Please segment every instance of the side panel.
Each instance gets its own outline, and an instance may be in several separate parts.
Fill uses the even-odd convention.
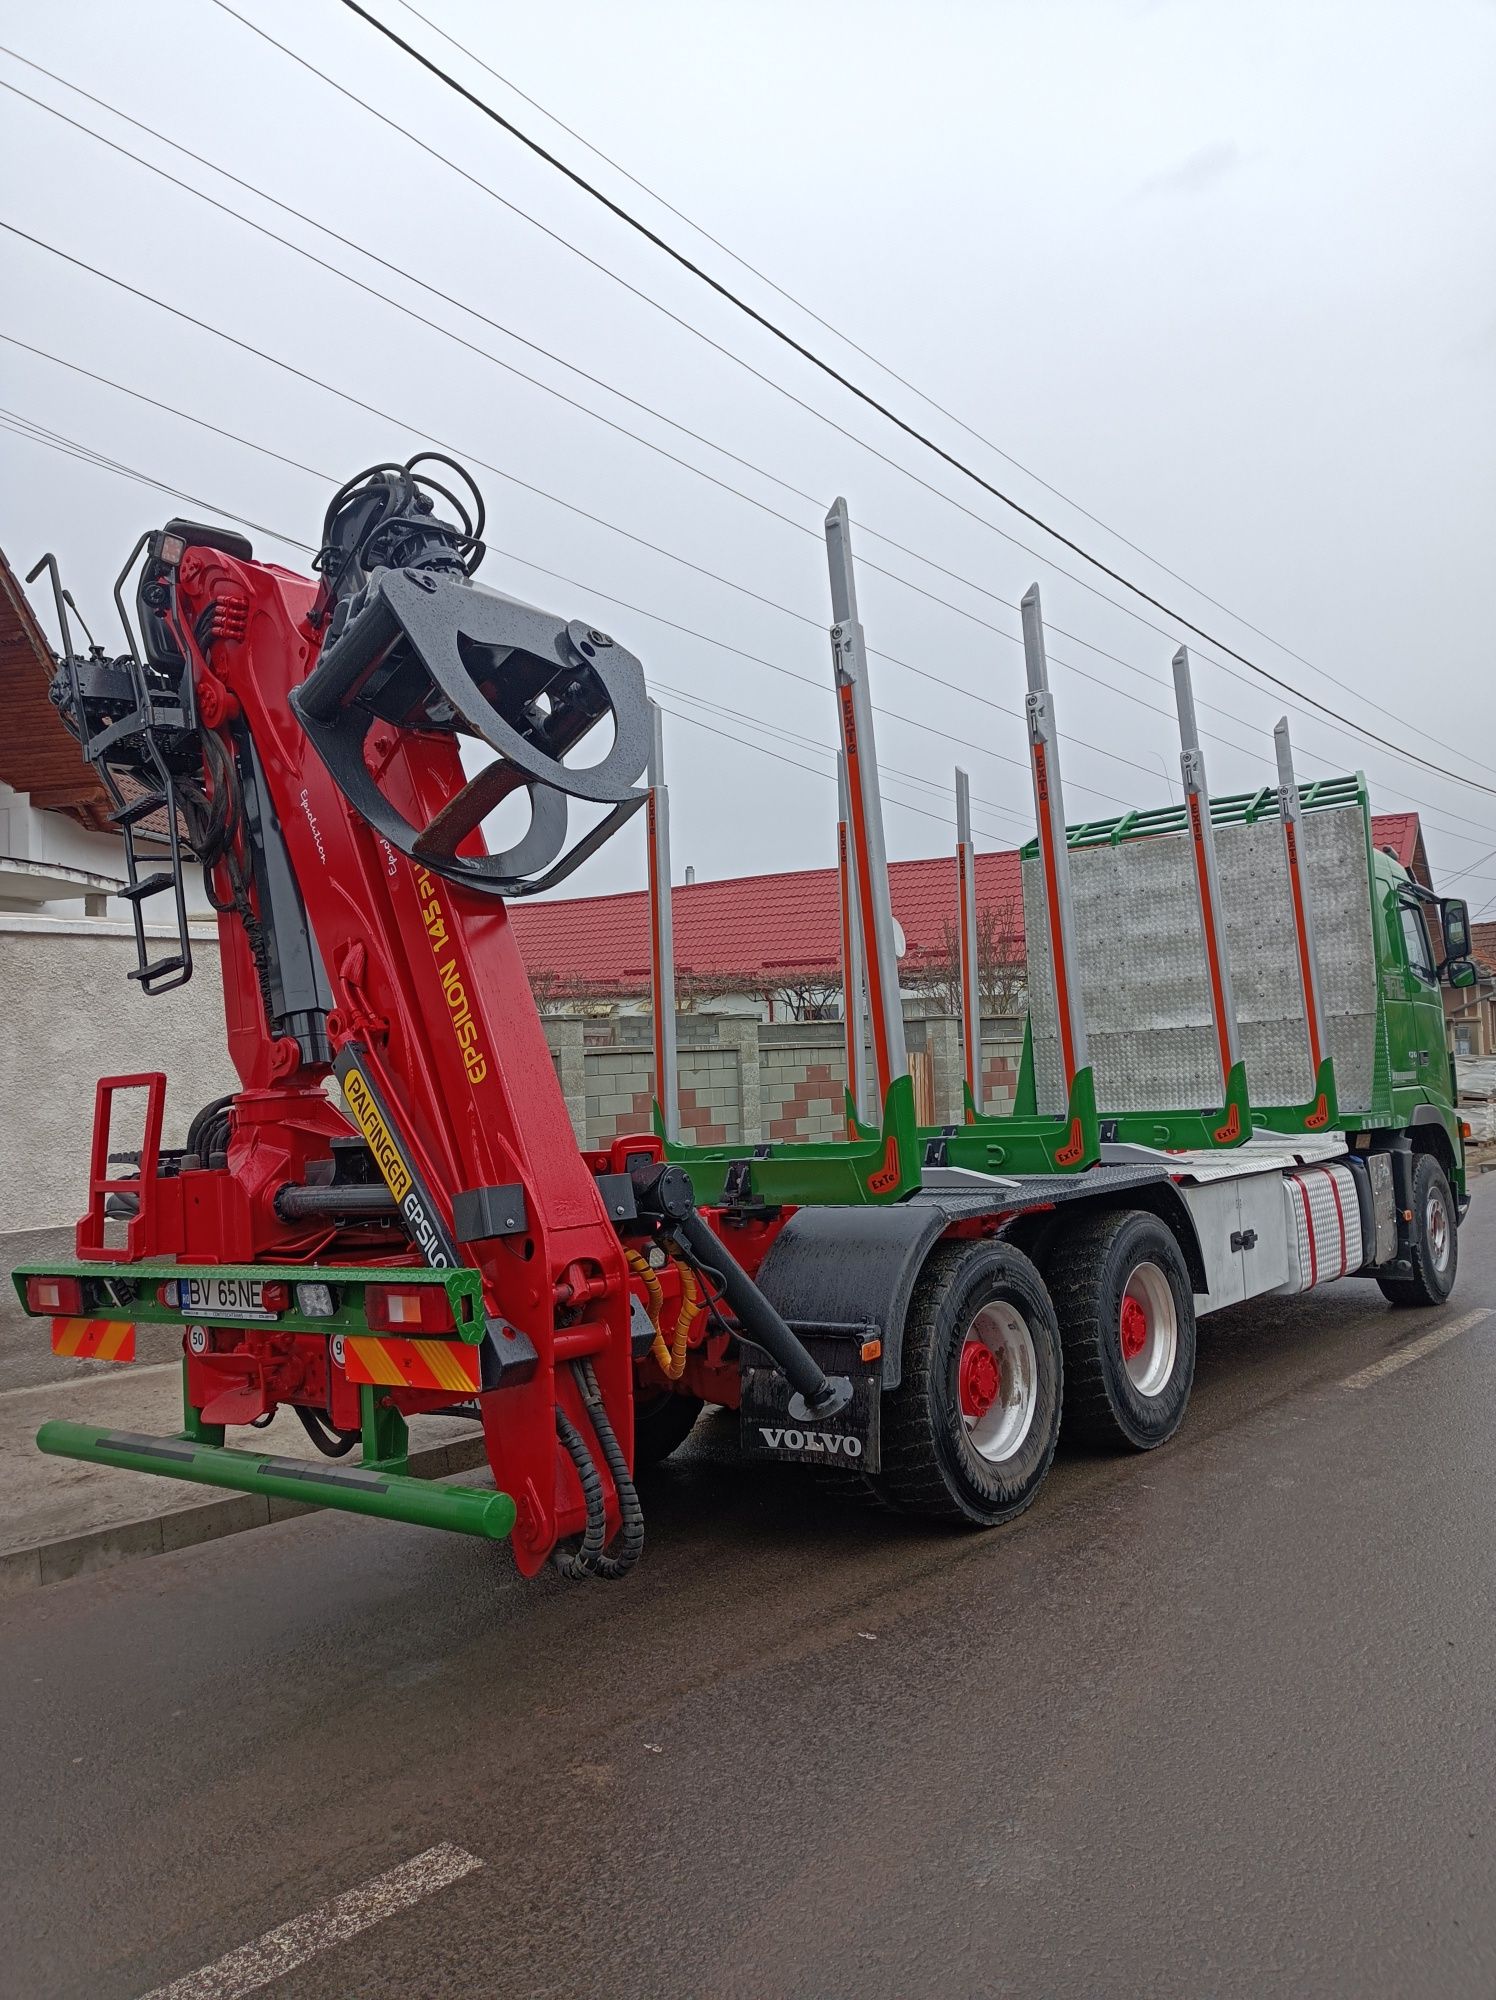
[[[1100,1114],[1204,1108],[1220,1103],[1220,1082],[1204,948],[1187,834],[1171,832],[1071,849],[1078,963]],[[1313,1088],[1280,821],[1270,812],[1252,821],[1216,825],[1225,936],[1249,1089],[1256,1105],[1302,1104]],[[1305,862],[1321,972],[1327,1033],[1343,1112],[1365,1112],[1372,1106],[1378,989],[1364,812],[1355,804],[1304,814]],[[1029,858],[1023,869],[1038,1110],[1058,1116],[1064,1108],[1037,860]]]

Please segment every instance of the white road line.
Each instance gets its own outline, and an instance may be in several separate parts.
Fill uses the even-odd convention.
[[[444,1842],[234,1950],[218,1960],[149,1993],[141,2000],[235,2000],[281,1977],[327,1949],[341,1943],[484,1866],[479,1859],[461,1848]]]
[[[1344,1379],[1341,1386],[1357,1389],[1369,1386],[1398,1370],[1418,1360],[1492,1316],[1492,1309],[1478,1309],[1440,1326],[1425,1335]]]

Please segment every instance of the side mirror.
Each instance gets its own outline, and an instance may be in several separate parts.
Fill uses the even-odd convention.
[[[1471,951],[1471,929],[1467,902],[1464,898],[1440,898],[1440,911],[1446,957],[1451,961],[1468,959]]]
[[[1450,959],[1445,968],[1448,982],[1452,988],[1468,988],[1476,985],[1478,978],[1477,968],[1468,958]]]

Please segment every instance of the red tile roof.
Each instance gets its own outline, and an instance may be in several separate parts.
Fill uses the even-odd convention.
[[[840,961],[837,871],[818,869],[677,886],[672,899],[676,969],[683,983],[694,976],[742,982],[731,990],[757,991],[815,974],[834,974]],[[649,980],[648,910],[645,891],[510,906],[511,922],[532,978],[613,993],[644,992]],[[954,920],[955,888],[953,856],[891,863],[889,871],[893,914],[905,933],[909,961],[945,956],[945,926]],[[1022,932],[1023,916],[1017,851],[1009,850],[977,855],[978,909],[998,912],[1004,931]],[[1410,867],[1422,850],[1417,814],[1375,815],[1372,838]]]
[[[49,642],[5,556],[0,551],[0,696],[7,724],[0,740],[0,780],[29,795],[35,807],[61,811],[90,829],[109,826],[110,800],[47,696],[55,660]]]

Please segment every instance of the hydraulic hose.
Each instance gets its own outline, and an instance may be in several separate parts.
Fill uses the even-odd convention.
[[[693,1206],[687,1214],[673,1219],[675,1229],[697,1265],[710,1265],[721,1278],[721,1291],[747,1337],[768,1354],[803,1399],[808,1416],[826,1419],[844,1408],[851,1399],[852,1387],[847,1377],[828,1377],[795,1333]]]
[[[620,1524],[617,1555],[601,1553],[594,1559],[594,1574],[606,1580],[619,1580],[629,1572],[643,1553],[645,1538],[644,1513],[623,1452],[609,1420],[590,1358],[572,1364],[573,1374],[584,1397],[588,1415],[613,1478],[619,1502]]]
[[[338,1431],[325,1427],[313,1411],[300,1405],[293,1405],[296,1415],[307,1435],[319,1452],[328,1457],[339,1458],[347,1455],[360,1440],[361,1433]]]
[[[596,1560],[602,1553],[606,1536],[605,1498],[601,1477],[582,1436],[558,1404],[555,1410],[555,1423],[558,1437],[576,1469],[581,1486],[586,1512],[586,1528],[580,1544],[574,1550],[557,1550],[552,1558],[558,1573],[568,1580],[583,1581],[596,1576]]]
[[[571,1363],[572,1374],[612,1476],[619,1502],[620,1524],[617,1555],[606,1554],[606,1502],[603,1481],[583,1435],[558,1405],[555,1412],[556,1433],[579,1475],[587,1518],[585,1533],[576,1549],[557,1551],[552,1560],[559,1573],[569,1580],[619,1580],[631,1570],[643,1553],[645,1534],[643,1511],[623,1453],[611,1425],[590,1359]]]

